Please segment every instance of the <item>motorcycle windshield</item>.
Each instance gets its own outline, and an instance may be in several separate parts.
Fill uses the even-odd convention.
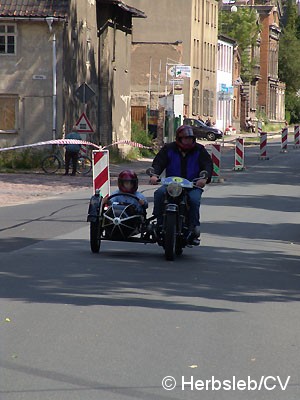
[[[162,184],[167,186],[172,183],[175,183],[185,188],[193,188],[193,183],[186,179],[185,178],[172,176],[173,177],[170,177],[162,178],[161,181]]]

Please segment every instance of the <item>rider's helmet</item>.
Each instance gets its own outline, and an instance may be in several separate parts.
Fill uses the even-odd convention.
[[[125,193],[129,193],[133,194],[137,191],[138,187],[138,178],[135,172],[131,170],[124,170],[119,174],[118,181],[118,187],[121,192]]]
[[[196,142],[196,138],[191,127],[187,125],[181,125],[176,131],[176,143],[179,148],[184,151],[188,151],[193,149],[195,146]],[[194,139],[188,143],[182,143],[182,138],[184,138],[185,137],[190,137]]]

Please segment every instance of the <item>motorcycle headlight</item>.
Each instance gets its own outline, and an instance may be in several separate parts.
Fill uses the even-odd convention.
[[[167,190],[168,194],[172,197],[177,197],[181,195],[182,191],[182,187],[179,185],[175,183],[172,183],[167,186]]]

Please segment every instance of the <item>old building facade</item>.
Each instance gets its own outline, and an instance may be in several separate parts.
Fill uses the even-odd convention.
[[[144,17],[143,13],[119,0],[62,0],[58,2],[43,0],[36,2],[21,0],[4,0],[0,5],[0,146],[26,144],[60,137],[75,124],[82,112],[86,112],[94,131],[91,140],[107,144],[118,138],[130,138],[131,125],[130,112],[130,79],[126,78],[130,71],[132,17]],[[76,95],[79,87],[87,83],[93,95],[85,102]]]
[[[147,56],[135,62],[132,67],[132,74],[135,75],[135,65],[139,64],[140,70],[142,62],[144,70],[148,72],[147,80],[153,82],[153,77],[158,83],[158,76],[161,75],[159,94],[162,96],[169,93],[184,93],[184,114],[188,116],[195,116],[199,115],[208,116],[215,120],[216,110],[216,66],[218,11],[217,2],[213,0],[175,0],[171,3],[167,0],[154,0],[147,2],[140,0],[128,0],[129,5],[143,9],[148,18],[143,21],[135,19],[133,23],[133,53],[137,52],[137,47],[147,46]],[[191,73],[189,78],[174,80],[171,72],[173,67],[179,63],[191,67]],[[140,84],[134,82],[133,92],[140,92],[145,91],[145,100],[148,92],[145,87],[146,80]],[[169,46],[168,52],[169,56],[165,56],[163,45]],[[150,69],[149,64],[152,57],[152,73],[157,76],[150,76]],[[152,43],[152,48],[148,45]]]
[[[258,106],[259,110],[266,118],[272,122],[283,122],[285,119],[285,84],[279,81],[278,74],[278,63],[279,41],[281,30],[279,26],[280,4],[281,3],[275,4],[262,5],[258,4],[255,7],[259,13],[261,26],[262,26],[261,37],[260,66],[261,78],[258,84]]]

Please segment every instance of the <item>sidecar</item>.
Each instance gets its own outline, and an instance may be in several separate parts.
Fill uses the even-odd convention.
[[[97,192],[90,200],[87,221],[90,222],[90,243],[91,251],[95,253],[99,252],[102,240],[148,243],[153,243],[157,240],[151,233],[152,228],[150,221],[154,218],[147,219],[145,212],[141,213],[138,208],[134,203],[139,201],[137,197],[128,193],[122,193],[122,196],[128,197],[128,201],[123,202],[115,201],[120,194],[114,194],[105,199]]]

